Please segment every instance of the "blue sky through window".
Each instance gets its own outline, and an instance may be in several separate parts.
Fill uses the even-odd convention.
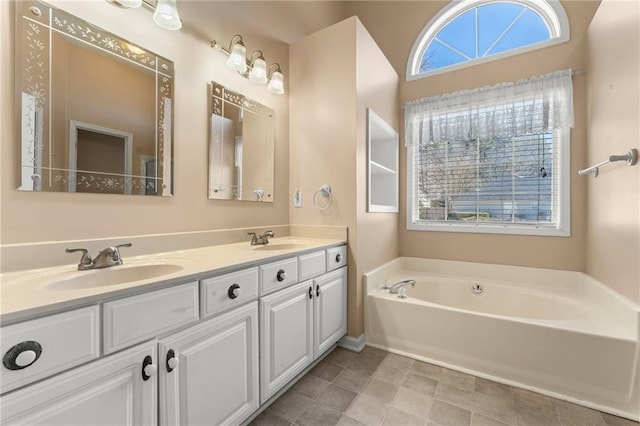
[[[480,58],[545,41],[551,38],[550,32],[543,18],[536,12],[521,4],[506,2],[498,2],[479,6],[468,10],[447,23],[433,38],[426,49],[421,61],[420,72],[424,72]]]

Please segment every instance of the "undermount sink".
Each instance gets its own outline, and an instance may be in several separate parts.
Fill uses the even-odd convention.
[[[123,265],[85,271],[78,271],[61,273],[47,280],[44,289],[49,290],[74,290],[108,286],[161,277],[167,275],[173,274],[182,270],[182,266],[176,264],[166,263],[154,263],[150,264],[143,264]]]
[[[269,244],[257,246],[254,246],[254,250],[260,250],[260,251],[264,250],[268,251],[287,250],[302,249],[306,247],[305,245],[296,243],[269,243]]]

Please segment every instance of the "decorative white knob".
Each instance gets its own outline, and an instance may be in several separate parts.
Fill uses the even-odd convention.
[[[37,356],[36,352],[32,350],[26,350],[21,352],[16,356],[15,360],[15,364],[20,367],[25,367],[31,365],[35,360]]]
[[[167,364],[172,370],[179,366],[179,358],[173,357],[174,358],[170,358],[167,362]]]
[[[232,289],[232,292],[235,297],[239,297],[241,294],[241,288],[239,287]]]
[[[154,364],[149,364],[144,367],[144,373],[149,377],[150,377],[156,374],[157,370],[157,366]]]

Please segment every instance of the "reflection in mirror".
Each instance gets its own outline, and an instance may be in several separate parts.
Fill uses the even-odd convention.
[[[39,1],[18,1],[16,5],[17,22],[16,43],[16,104],[20,114],[17,118],[21,136],[19,190],[156,195],[172,196],[172,123],[173,63],[90,24],[77,17]]]
[[[210,124],[209,147],[209,176],[208,195],[210,199],[238,200],[264,202],[273,202],[274,168],[274,115],[273,110],[212,81],[209,85],[209,104]]]

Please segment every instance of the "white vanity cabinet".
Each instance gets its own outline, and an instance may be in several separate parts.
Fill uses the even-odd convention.
[[[99,425],[155,425],[157,421],[157,367],[156,342],[152,341],[85,365],[8,394],[1,398],[0,424],[5,425]]]
[[[346,267],[342,267],[346,261],[346,250],[344,246],[328,250],[327,256],[331,257],[333,263],[329,263],[329,269],[339,268],[325,274],[262,297],[260,303],[260,399],[262,404],[267,400],[346,334],[346,300],[347,280]],[[334,261],[339,253],[338,262]]]
[[[253,301],[230,312],[206,321],[159,341],[159,351],[162,361],[160,376],[160,425],[235,425],[240,423],[259,407],[258,388],[258,302]]]

